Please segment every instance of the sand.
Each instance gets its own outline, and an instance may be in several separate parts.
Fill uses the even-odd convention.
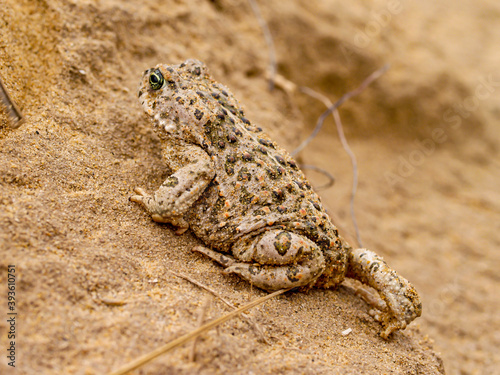
[[[268,51],[261,28],[246,1],[0,0],[0,77],[26,118],[20,128],[12,128],[5,111],[0,112],[0,337],[2,374],[105,374],[197,327],[202,310],[209,321],[230,311],[217,298],[169,271],[179,272],[205,284],[237,306],[266,294],[236,277],[222,275],[219,266],[189,250],[200,242],[189,232],[177,237],[168,225],[155,224],[140,207],[127,201],[136,185],[153,191],[169,174],[161,160],[159,144],[135,96],[142,71],[160,62],[173,64],[192,57],[206,62],[215,78],[230,87],[246,108],[247,114],[290,151],[309,135],[324,105],[302,94],[281,89],[267,90]],[[238,317],[200,337],[193,354],[191,342],[134,372],[141,374],[443,374],[500,374],[499,254],[500,232],[499,86],[500,5],[495,1],[444,0],[430,5],[403,1],[345,2],[329,0],[258,1],[274,38],[279,74],[296,84],[311,87],[334,100],[361,83],[365,77],[388,62],[390,70],[340,110],[346,136],[359,162],[359,185],[354,205],[363,245],[377,252],[414,284],[423,297],[423,316],[387,341],[378,337],[380,327],[368,314],[369,306],[348,287],[282,295],[250,311],[249,315],[261,327],[268,344],[253,327]],[[319,192],[334,221],[352,244],[357,245],[349,209],[352,169],[330,118],[319,136],[297,157],[300,162],[324,168],[335,177],[335,186]],[[16,369],[7,366],[7,265],[16,266]],[[310,171],[306,172],[316,187],[324,183],[324,176]]]

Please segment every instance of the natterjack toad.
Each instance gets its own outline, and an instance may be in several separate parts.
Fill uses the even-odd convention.
[[[152,196],[138,187],[132,201],[142,204],[155,221],[174,225],[179,235],[189,228],[205,245],[194,248],[226,267],[226,272],[236,273],[257,287],[270,291],[299,286],[303,290],[313,287],[335,287],[347,277],[356,279],[374,288],[386,303],[384,310],[375,314],[384,326],[380,336],[387,338],[393,331],[404,328],[421,313],[421,304],[417,293],[412,285],[388,266],[383,259],[367,249],[352,249],[338,233],[324,209],[318,197],[291,156],[245,117],[241,105],[227,88],[210,77],[204,64],[196,60],[188,60],[178,65],[159,65],[144,72],[139,91],[139,98],[146,112],[151,118],[162,145],[163,157],[172,173]]]

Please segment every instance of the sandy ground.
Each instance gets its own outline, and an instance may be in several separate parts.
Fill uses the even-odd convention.
[[[177,63],[189,57],[206,61],[216,79],[228,85],[245,106],[249,116],[291,151],[311,132],[323,105],[297,92],[267,91],[268,53],[263,34],[246,0],[180,1],[0,0],[0,76],[26,117],[23,126],[11,128],[5,112],[0,115],[0,337],[2,374],[104,374],[197,327],[202,309],[210,320],[229,311],[215,297],[206,302],[208,293],[169,272],[174,271],[200,281],[237,306],[266,294],[236,277],[221,275],[221,268],[189,250],[197,241],[189,232],[177,237],[168,226],[157,224],[127,199],[136,185],[153,190],[169,175],[160,158],[159,144],[136,99],[136,87],[143,70],[160,62]],[[355,204],[363,245],[379,253],[420,291],[424,306],[423,316],[387,342],[378,337],[379,326],[368,314],[369,307],[347,287],[283,295],[249,312],[260,327],[269,344],[246,322],[237,318],[202,336],[193,355],[190,343],[137,370],[137,374],[442,374],[500,374],[500,306],[499,287],[500,247],[499,73],[500,5],[494,1],[445,0],[423,4],[405,1],[344,2],[331,0],[259,1],[275,40],[279,73],[297,84],[312,87],[334,100],[387,62],[392,69],[341,109],[346,135],[359,161],[360,182]],[[319,192],[333,219],[352,243],[356,243],[348,207],[352,169],[329,119],[320,136],[300,154],[299,161],[324,168],[337,178],[334,187]],[[16,265],[16,370],[7,367],[7,266]],[[314,185],[322,184],[323,176],[310,173]],[[353,331],[345,337],[340,333],[350,327]]]

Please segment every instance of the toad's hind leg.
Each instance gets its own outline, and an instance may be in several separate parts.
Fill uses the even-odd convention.
[[[259,288],[270,291],[286,288],[304,286],[316,280],[321,274],[325,267],[325,261],[322,253],[315,243],[303,236],[290,232],[278,230],[271,230],[247,240],[241,240],[235,243],[232,249],[233,257],[219,254],[207,249],[193,249],[207,255],[221,264],[228,266],[225,270],[226,273],[235,273]]]
[[[418,294],[412,285],[405,279],[388,266],[384,260],[372,251],[364,249],[355,249],[350,251],[348,270],[346,276],[360,281],[376,289],[386,303],[387,307],[374,316],[383,324],[385,329],[381,333],[382,338],[387,338],[393,331],[404,328],[417,317],[421,315],[422,307]]]

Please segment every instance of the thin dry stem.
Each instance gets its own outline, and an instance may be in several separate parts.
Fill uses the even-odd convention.
[[[315,186],[315,190],[317,191],[325,189],[330,187],[334,185],[335,179],[332,174],[327,171],[326,170],[313,165],[299,164],[301,165],[299,165],[301,169],[308,169],[313,170],[320,173],[324,175],[328,178],[328,182],[324,184],[319,186]]]
[[[182,274],[169,270],[170,273],[177,277],[184,279],[189,282],[207,291],[216,297],[225,304],[232,309],[237,309],[233,304],[222,297],[222,296],[212,289],[208,287],[186,275]],[[271,343],[266,336],[258,324],[254,322],[252,318],[246,314],[242,313],[241,317],[255,330],[262,341],[271,346]]]
[[[310,136],[297,147],[291,154],[293,157],[297,154],[311,142],[316,136],[321,129],[325,120],[328,115],[336,110],[341,105],[346,101],[352,97],[357,95],[363,91],[366,87],[388,70],[389,66],[388,64],[373,73],[364,80],[361,85],[356,88],[356,89],[345,94],[336,102],[329,107],[318,119],[317,123],[313,131]]]
[[[358,170],[357,161],[354,153],[351,149],[345,137],[342,124],[338,110],[339,109],[334,109],[333,115],[339,138],[344,149],[350,158],[353,171],[353,177],[350,201],[350,212],[357,239],[358,246],[363,247],[359,229],[356,218],[354,208],[354,203],[358,182]],[[334,104],[327,97],[307,87],[302,87],[301,91],[312,97],[313,97],[323,102],[328,109]]]
[[[138,368],[151,361],[157,357],[183,344],[192,339],[217,326],[229,320],[247,310],[253,307],[260,305],[266,301],[286,292],[294,288],[289,288],[287,289],[282,289],[255,300],[239,308],[204,325],[195,330],[172,341],[156,349],[151,352],[136,359],[117,370],[110,373],[107,375],[123,375],[128,373],[133,370]]]
[[[210,297],[206,296],[204,300],[202,305],[201,310],[199,313],[198,320],[197,322],[198,326],[202,326],[206,316],[210,303]],[[190,358],[190,360],[194,362],[196,357],[196,347],[198,342],[201,336],[197,336],[193,341],[191,349]]]
[[[24,118],[21,112],[14,102],[10,97],[7,90],[2,81],[0,76],[0,101],[5,107],[10,119],[10,125],[12,128],[16,128],[20,126],[24,122]]]
[[[277,70],[276,53],[273,39],[267,23],[262,16],[259,6],[255,0],[248,0],[251,7],[255,15],[264,34],[265,39],[268,47],[269,57],[269,89],[271,92],[274,88],[275,77]]]
[[[336,126],[338,135],[344,149],[350,158],[353,170],[353,177],[350,202],[350,211],[358,245],[363,247],[359,229],[356,218],[354,208],[354,201],[357,189],[358,181],[358,170],[356,157],[349,146],[345,136],[341,120],[338,111],[338,107],[350,98],[359,94],[370,84],[389,69],[389,65],[387,64],[380,69],[376,71],[369,76],[355,89],[345,94],[334,104],[325,96],[307,87],[301,87],[301,91],[323,102],[328,108],[319,118],[315,127],[311,135],[296,148],[291,154],[294,156],[304,148],[314,139],[321,129],[326,118],[332,112]]]

